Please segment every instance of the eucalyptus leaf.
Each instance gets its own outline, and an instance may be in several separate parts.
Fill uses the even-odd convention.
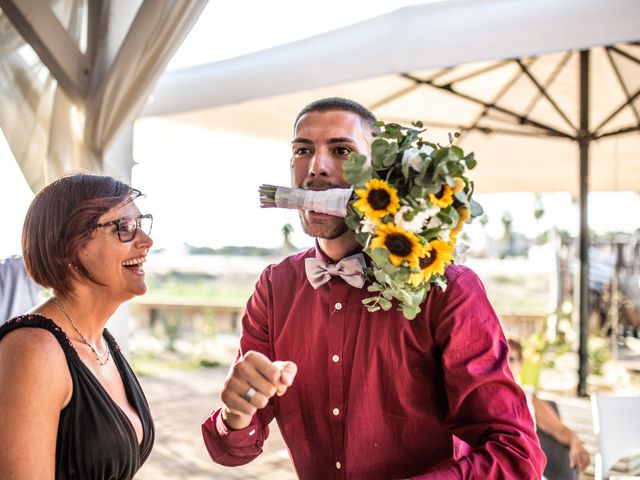
[[[388,150],[389,144],[387,140],[381,139],[377,139],[372,142],[371,147],[371,152],[372,156],[384,156]]]
[[[433,161],[439,162],[448,156],[449,152],[449,148],[445,147],[432,152],[431,157],[435,160]]]
[[[402,130],[400,125],[395,123],[388,123],[387,125],[386,123],[385,133],[388,138],[398,138],[402,136]]]
[[[423,231],[423,232],[420,236],[426,240],[429,241],[434,238],[438,236],[438,235],[442,229],[440,228],[433,228]]]
[[[383,271],[387,276],[387,283],[389,280],[389,276],[394,274],[397,270],[399,268],[395,266],[388,260],[381,266]]]
[[[411,302],[412,298],[410,293],[408,291],[404,290],[400,290],[398,293],[398,298],[404,305],[413,303]]]
[[[354,152],[352,152],[344,163],[344,168],[362,168],[367,162],[367,156]]]
[[[359,228],[360,224],[360,220],[357,216],[357,215],[352,214],[348,214],[345,218],[345,222],[348,228],[354,231],[355,231]]]
[[[437,194],[442,189],[442,185],[439,183],[429,183],[428,185],[424,186],[425,195],[426,194]]]
[[[464,157],[464,153],[462,149],[456,146],[452,146],[449,151],[449,156],[448,154],[449,159],[457,161],[463,158]]]
[[[398,143],[391,143],[382,157],[382,165],[385,167],[390,167],[394,165],[396,161],[396,157],[398,152]]]
[[[446,177],[449,173],[449,164],[446,162],[440,162],[437,166],[434,172],[434,177],[438,177],[442,178]]]
[[[483,209],[479,203],[472,199],[471,198],[469,205],[471,216],[475,218],[480,216],[484,213]]]
[[[459,215],[456,208],[455,209],[452,205],[441,211],[441,213],[443,213],[450,218],[452,226],[453,225],[457,224],[457,223],[459,219]]]
[[[391,310],[390,309],[392,305],[391,301],[388,300],[384,298],[379,298],[379,306],[385,311]]]
[[[378,303],[378,296],[372,296],[374,297],[369,297],[362,300],[363,305],[376,304]]]
[[[465,169],[463,164],[459,161],[454,161],[456,162],[449,162],[448,165],[448,171],[450,176],[455,177],[459,177],[463,176],[464,172]]]
[[[407,283],[409,279],[410,273],[410,271],[405,268],[401,269],[399,269],[392,277],[395,282],[401,285],[403,285]]]
[[[360,233],[356,233],[356,239],[360,245],[368,245],[370,238],[371,234],[367,233],[359,232]]]
[[[457,200],[466,205],[470,204],[469,203],[469,199],[467,195],[463,190],[460,191],[453,195]]]
[[[463,159],[468,169],[472,169],[476,166],[477,162],[475,159],[473,151],[466,156]]]
[[[366,176],[363,171],[356,171],[346,170],[344,173],[344,177],[345,181],[352,185],[364,185],[368,181]]]
[[[430,185],[431,181],[431,179],[430,179],[425,176],[419,176],[415,178],[415,184],[420,187],[426,187]]]
[[[382,270],[375,270],[374,275],[375,279],[379,282],[384,285],[389,283],[390,279],[389,275]]]
[[[414,320],[419,312],[420,312],[420,308],[416,306],[403,306],[402,311],[404,316],[409,320]]]
[[[383,265],[381,264],[387,263],[386,262],[388,258],[388,250],[384,248],[374,248],[371,253],[371,256],[373,260],[376,264]]]
[[[411,188],[410,194],[412,197],[417,199],[426,197],[426,193],[424,189],[420,186],[415,185],[412,189]]]
[[[410,177],[410,165],[408,161],[403,161],[401,167],[401,171],[404,178],[407,179]]]
[[[457,221],[453,219],[452,215],[449,214],[444,211],[440,211],[437,215],[437,217],[441,220],[443,224],[450,225],[454,225],[452,224],[457,223]]]

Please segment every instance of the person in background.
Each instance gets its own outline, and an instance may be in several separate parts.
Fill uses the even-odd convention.
[[[109,176],[77,174],[58,179],[37,194],[26,215],[22,238],[23,257],[27,271],[36,283],[52,290],[53,296],[29,312],[6,322],[0,329],[0,478],[49,480],[58,479],[132,479],[150,453],[154,439],[154,427],[147,402],[136,378],[112,336],[103,326],[121,303],[146,292],[143,265],[152,243],[150,236],[152,216],[141,214],[134,201],[141,193]]]
[[[590,465],[590,455],[585,449],[583,444],[574,432],[563,423],[557,413],[549,403],[539,398],[531,387],[523,386],[529,407],[536,422],[537,429],[550,435],[554,438],[561,444],[569,447],[569,463],[570,467],[582,472]],[[510,367],[515,378],[518,378],[523,364],[523,349],[521,344],[517,339],[509,338],[508,341],[510,349],[508,358]]]
[[[545,464],[522,390],[515,384],[507,365],[508,345],[480,280],[469,268],[451,265],[447,270],[447,290],[432,288],[419,316],[409,322],[397,309],[369,313],[360,301],[370,295],[365,285],[352,285],[336,274],[315,289],[306,276],[306,259],[318,259],[329,265],[359,254],[362,250],[343,218],[307,211],[299,212],[305,232],[316,239],[316,246],[265,269],[245,310],[239,355],[221,391],[222,404],[203,423],[204,442],[213,461],[230,466],[246,464],[260,454],[272,420],[276,419],[300,479],[424,479],[483,478],[540,479]],[[315,101],[302,110],[295,121],[290,168],[294,187],[308,189],[350,188],[343,178],[343,162],[354,152],[369,156],[376,119],[365,107],[348,99],[332,98]]]
[[[26,272],[22,258],[19,256],[11,256],[0,260],[0,325],[10,318],[26,311],[30,309],[38,303],[42,289],[29,278]]]

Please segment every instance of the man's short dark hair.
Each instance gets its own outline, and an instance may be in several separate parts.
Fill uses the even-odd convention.
[[[134,199],[139,193],[128,185],[108,176],[81,174],[74,174],[59,179],[48,185],[37,194],[30,206],[24,222],[22,238],[22,247],[25,266],[29,274],[34,281],[46,288],[52,288],[55,294],[64,296],[72,293],[72,267],[80,276],[99,284],[80,262],[79,251],[91,238],[100,217],[112,208],[125,204]]]
[[[353,112],[366,122],[375,132],[377,129],[376,125],[377,120],[374,114],[368,109],[359,103],[352,100],[338,97],[330,97],[317,100],[309,104],[302,109],[297,116],[294,123],[294,131],[302,115],[312,112],[343,111]]]

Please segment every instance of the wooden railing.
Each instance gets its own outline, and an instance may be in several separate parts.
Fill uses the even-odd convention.
[[[130,304],[132,316],[140,326],[153,328],[159,323],[172,325],[182,332],[196,332],[204,329],[213,330],[209,333],[236,333],[240,331],[242,315],[244,314],[244,305],[232,304],[223,304],[219,302],[186,300],[182,299],[154,299],[138,298]]]

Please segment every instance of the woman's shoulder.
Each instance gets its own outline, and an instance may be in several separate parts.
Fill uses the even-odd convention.
[[[4,324],[0,327],[0,341],[7,337],[19,337],[30,338],[34,341],[37,340],[46,344],[50,343],[53,345],[57,344],[59,349],[61,346],[63,351],[74,350],[73,345],[65,333],[54,321],[49,318],[37,313],[32,313],[15,317]]]
[[[25,322],[20,325],[18,319],[8,321],[4,326],[9,327],[15,326],[11,322],[16,322],[15,328],[7,328],[1,332],[0,341],[0,346],[19,346],[21,350],[26,353],[31,352],[39,352],[44,353],[52,351],[57,351],[63,353],[59,342],[51,330],[41,327],[33,322]]]
[[[48,330],[41,328],[14,328],[4,334],[0,343],[0,378],[2,382],[1,388],[10,388],[15,392],[25,401],[31,401],[35,398],[43,402],[50,400],[53,404],[57,404],[61,407],[67,403],[72,387],[72,382],[65,353],[56,337]],[[20,401],[19,397],[13,400]]]
[[[69,347],[73,348],[70,342],[62,330],[51,320],[36,314],[18,316],[6,322],[0,329],[0,369],[17,373],[27,382],[31,379],[41,379],[47,381],[54,381],[60,371],[62,379],[69,376],[67,364],[66,352],[67,342]]]
[[[21,364],[28,362],[49,362],[58,359],[66,363],[65,354],[66,347],[72,347],[71,343],[64,333],[52,320],[37,314],[30,314],[13,318],[0,327],[0,352],[10,352],[13,359]]]

